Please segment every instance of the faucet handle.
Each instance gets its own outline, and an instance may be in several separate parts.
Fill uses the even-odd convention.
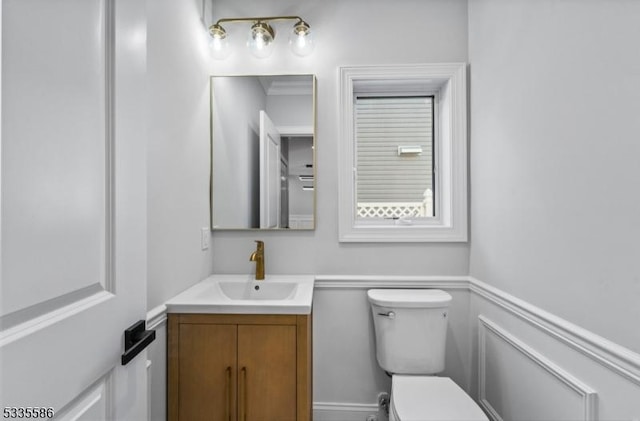
[[[263,250],[264,248],[264,242],[260,240],[255,240],[255,242],[257,245],[257,250]]]

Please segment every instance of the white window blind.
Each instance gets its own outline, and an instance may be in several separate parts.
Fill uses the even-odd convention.
[[[356,194],[359,217],[371,217],[434,216],[432,203],[429,209],[416,213],[415,206],[424,206],[426,193],[433,197],[434,189],[433,174],[434,96],[356,96],[355,101],[356,173]]]

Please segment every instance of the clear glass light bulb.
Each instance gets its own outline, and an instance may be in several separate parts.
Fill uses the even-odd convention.
[[[226,32],[222,27],[216,24],[211,27],[209,32],[211,37],[209,44],[210,49],[212,56],[216,59],[225,59],[230,55],[231,51],[229,47],[228,37],[227,37]]]
[[[228,38],[221,38],[213,37],[210,42],[209,45],[212,55],[216,59],[225,59],[230,55],[231,51],[229,47]]]
[[[258,58],[266,58],[272,53],[274,46],[274,33],[271,27],[267,23],[259,22],[252,26],[250,34],[247,43],[247,45],[253,55]]]
[[[294,27],[289,37],[289,41],[290,47],[293,53],[299,56],[307,56],[314,50],[314,40],[308,24],[303,21],[299,21]]]

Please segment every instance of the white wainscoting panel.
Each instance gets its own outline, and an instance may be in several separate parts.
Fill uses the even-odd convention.
[[[592,421],[597,419],[596,410],[597,393],[578,379],[487,318],[481,315],[479,321],[479,400],[483,408],[496,420],[574,420]],[[517,408],[517,411],[510,412],[510,408]],[[502,404],[506,400],[510,405]]]
[[[389,391],[390,381],[375,361],[374,336],[366,290],[372,288],[438,288],[446,290],[454,296],[447,340],[447,358],[445,375],[451,377],[478,402],[494,421],[511,420],[577,421],[640,420],[640,355],[581,328],[569,322],[471,277],[317,275],[314,296],[314,419],[318,421],[340,421],[363,420],[377,413],[376,397],[378,392]],[[155,328],[159,335],[148,356],[152,361],[151,413],[162,418],[164,414],[166,315],[164,306],[160,306],[147,313],[148,328]]]
[[[167,401],[166,397],[167,365],[167,314],[165,305],[161,305],[152,309],[148,312],[146,317],[147,329],[156,331],[156,340],[148,347],[148,373],[149,383],[148,387],[149,401],[149,421],[166,420],[166,409]]]
[[[472,293],[487,300],[519,318],[543,332],[550,337],[561,342],[615,373],[640,386],[640,355],[557,316],[547,312],[525,301],[504,292],[470,276],[468,287]]]

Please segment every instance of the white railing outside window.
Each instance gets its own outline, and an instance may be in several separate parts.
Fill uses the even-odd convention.
[[[433,193],[431,189],[427,189],[424,193],[424,200],[421,202],[359,202],[357,205],[357,216],[360,218],[392,218],[415,217],[433,217]]]

